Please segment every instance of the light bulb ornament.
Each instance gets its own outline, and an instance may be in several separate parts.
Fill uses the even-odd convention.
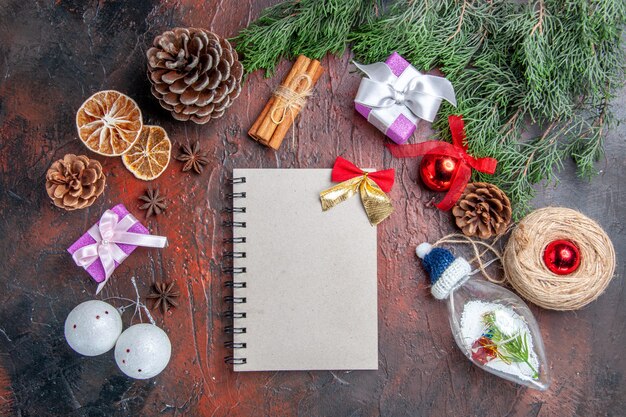
[[[447,249],[433,246],[423,242],[415,251],[430,279],[432,296],[439,300],[447,300],[450,323],[456,343],[469,360],[481,368],[504,379],[539,390],[548,389],[550,382],[542,338],[537,322],[526,304],[515,294],[498,285],[473,277],[479,270],[472,270],[471,264],[461,257],[456,257]],[[481,266],[481,270],[497,259],[493,260]]]

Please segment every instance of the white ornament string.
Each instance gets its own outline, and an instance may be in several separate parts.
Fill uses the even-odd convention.
[[[155,321],[146,305],[140,301],[140,297],[135,277],[131,277],[131,282],[135,291],[136,295],[136,299],[134,300],[128,298],[115,296],[109,297],[102,301],[106,301],[112,299],[120,300],[125,301],[129,301],[130,304],[116,308],[122,314],[128,309],[134,306],[134,312],[132,318],[131,316],[130,325],[132,325],[135,317],[139,314],[139,321],[143,324],[143,317],[141,311],[143,309],[149,321],[152,325],[156,325]]]

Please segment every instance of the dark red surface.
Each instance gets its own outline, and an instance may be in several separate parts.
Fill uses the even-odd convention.
[[[413,248],[422,241],[433,241],[454,230],[450,216],[426,204],[436,195],[418,186],[418,159],[391,159],[381,134],[353,110],[352,99],[360,82],[347,57],[322,59],[326,71],[304,111],[278,153],[263,147],[246,137],[245,133],[290,65],[283,62],[274,78],[267,80],[257,73],[247,79],[241,96],[223,118],[204,126],[175,122],[151,97],[145,71],[145,52],[155,34],[174,26],[201,26],[230,37],[274,1],[244,2],[210,0],[104,2],[6,0],[0,6],[0,292],[0,414],[12,416],[264,415],[381,416],[568,416],[623,415],[626,408],[625,372],[626,316],[623,275],[625,195],[624,124],[609,133],[607,160],[599,163],[600,174],[591,184],[579,181],[568,164],[559,189],[542,192],[535,205],[556,204],[577,208],[600,222],[614,240],[618,255],[618,276],[599,300],[579,312],[559,313],[532,307],[541,327],[554,380],[549,391],[542,393],[510,384],[473,366],[456,348],[450,332],[445,305],[432,299]],[[331,167],[338,154],[363,167],[396,168],[396,183],[391,195],[397,211],[379,226],[379,334],[380,370],[368,372],[286,372],[234,374],[223,362],[225,336],[222,332],[225,291],[220,266],[227,230],[223,229],[226,183],[233,167]],[[120,202],[141,218],[138,199],[147,185],[127,172],[119,158],[104,158],[88,152],[75,137],[74,114],[84,99],[101,89],[117,89],[137,99],[147,123],[165,127],[174,142],[199,141],[208,149],[211,162],[201,176],[183,174],[176,160],[155,183],[171,203],[165,216],[145,223],[155,234],[167,235],[171,245],[164,250],[138,249],[118,270],[103,291],[102,297],[135,297],[130,278],[136,276],[141,296],[147,295],[152,282],[174,279],[181,288],[180,307],[164,317],[155,313],[159,325],[170,335],[173,347],[172,361],[162,375],[147,381],[134,381],[124,376],[115,365],[112,352],[93,358],[81,357],[69,348],[63,338],[63,320],[77,303],[93,298],[96,284],[74,264],[65,249],[93,223],[104,210]],[[109,179],[104,195],[89,209],[68,213],[53,206],[44,191],[44,175],[51,162],[70,152],[84,153],[101,161]],[[626,118],[626,101],[619,97],[615,109],[619,118]],[[423,139],[429,134],[424,126],[417,134]],[[132,312],[122,315],[127,326]]]

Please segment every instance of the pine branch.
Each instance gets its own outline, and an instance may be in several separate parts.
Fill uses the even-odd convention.
[[[259,19],[243,30],[233,40],[237,50],[243,57],[242,62],[247,73],[260,69],[266,69],[266,75],[271,75],[276,65],[281,59],[303,54],[311,58],[318,59],[329,53],[342,54],[345,50],[349,33],[357,25],[368,21],[377,14],[378,6],[377,0],[291,0],[266,9]]]
[[[455,31],[447,40],[448,42],[453,39],[459,34],[461,30],[466,9],[467,5],[467,0],[464,0],[462,6],[460,14],[458,21],[457,29]]]
[[[540,0],[539,3],[538,19],[537,23],[533,27],[530,33],[531,37],[537,29],[538,30],[539,30],[541,34],[543,31],[543,20],[545,9],[543,0]]]
[[[383,60],[396,50],[420,70],[439,68],[454,85],[459,106],[443,105],[433,126],[444,140],[450,140],[446,117],[450,114],[462,114],[465,120],[470,152],[476,156],[492,156],[499,160],[498,169],[494,177],[476,173],[475,178],[496,184],[510,196],[517,219],[527,211],[537,183],[558,181],[556,176],[566,158],[573,157],[583,178],[595,174],[594,164],[602,154],[604,134],[614,123],[610,104],[616,89],[624,83],[626,61],[622,44],[622,35],[626,19],[626,1],[618,0],[530,0],[526,3],[503,0],[484,2],[453,0],[398,0],[383,11],[377,0],[291,0],[265,11],[260,19],[241,32],[235,41],[247,72],[262,68],[270,73],[280,59],[302,53],[317,59],[327,52],[341,53],[350,41],[357,60],[367,63]],[[539,135],[530,134],[538,128]]]

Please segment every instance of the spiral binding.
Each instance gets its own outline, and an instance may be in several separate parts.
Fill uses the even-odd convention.
[[[247,226],[246,222],[224,221],[223,224],[226,227],[244,228],[248,227]]]
[[[247,288],[247,284],[248,283],[244,282],[227,281],[224,283],[224,287],[227,288]]]
[[[247,267],[223,266],[221,271],[226,274],[232,274],[233,278],[224,282],[224,288],[240,289],[247,287],[247,282],[239,280],[235,280],[235,276],[247,273]],[[248,313],[239,311],[235,312],[234,309],[229,309],[221,315],[227,319],[245,319]],[[233,355],[227,356],[223,359],[227,364],[240,365],[247,363],[247,358],[238,356]],[[223,253],[223,259],[241,259],[246,258],[246,251],[228,251]],[[247,302],[246,297],[238,297],[234,295],[224,296],[224,302],[231,305],[240,304],[244,304]],[[245,334],[248,328],[244,327],[235,327],[234,324],[225,326],[223,330],[227,334]],[[247,344],[243,342],[236,342],[231,340],[224,343],[225,348],[234,350],[247,349]],[[230,220],[223,222],[224,227],[233,228],[233,230],[239,228],[246,228],[246,222]],[[246,237],[242,236],[234,236],[223,240],[224,244],[246,243]],[[246,213],[246,207],[233,207],[224,208],[223,212],[231,214],[236,213]],[[227,194],[227,197],[232,200],[246,198],[246,192],[233,192]],[[246,177],[235,177],[228,180],[228,184],[246,184]]]
[[[246,238],[244,237],[232,237],[234,238],[229,238],[223,239],[223,243],[227,244],[228,243],[246,243]]]
[[[233,364],[237,365],[246,364],[247,362],[247,358],[238,358],[231,356],[226,356],[224,360],[225,360],[225,363],[229,364]]]
[[[244,207],[229,207],[224,209],[224,212],[229,213],[246,213],[246,208]]]
[[[223,255],[224,258],[245,258],[246,256],[246,252],[238,252],[232,251],[234,252],[224,252]]]
[[[224,317],[227,318],[246,318],[247,314],[248,313],[242,312],[235,312],[232,310],[228,310],[222,313],[223,318]]]
[[[224,298],[223,298],[226,303],[235,304],[245,304],[247,301],[248,300],[244,297],[225,296]]]
[[[239,334],[246,333],[246,330],[248,330],[244,327],[236,327],[229,325],[224,327],[224,332],[230,334]]]
[[[244,267],[223,267],[222,270],[223,273],[228,274],[242,274],[247,272],[247,269]]]
[[[225,347],[233,349],[244,349],[247,347],[246,343],[235,342],[229,341],[231,342],[225,342]]]

